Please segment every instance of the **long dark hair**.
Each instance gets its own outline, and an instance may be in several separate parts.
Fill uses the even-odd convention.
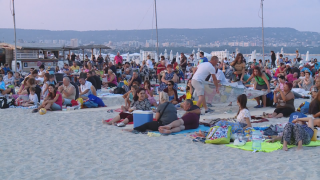
[[[262,74],[261,70],[259,66],[255,66],[253,69],[258,71],[258,75],[257,76],[261,77],[262,75]],[[253,73],[254,73],[254,72],[253,71]]]
[[[43,80],[44,83],[48,81],[49,81],[50,77],[49,73],[45,73],[44,76],[44,82]]]
[[[173,66],[176,61],[176,58],[173,58],[171,63]]]
[[[145,80],[144,83],[145,85],[147,82],[148,86],[148,89],[151,90],[151,85],[149,80]]]
[[[246,109],[248,109],[246,105],[247,105],[247,96],[244,94],[242,94],[238,96],[237,99],[237,103],[238,101],[240,105],[239,110],[237,114],[238,115],[241,109],[241,108]]]
[[[234,65],[239,62],[237,61],[240,59],[241,59],[241,63],[245,62],[244,61],[244,58],[242,53],[238,53],[233,63]]]
[[[190,89],[190,87],[188,85],[189,81],[191,81],[191,80],[190,78],[187,82],[186,88],[186,92],[191,90]],[[190,92],[190,93],[191,93],[192,92]]]
[[[54,99],[56,95],[57,91],[55,88],[56,87],[52,84],[50,84],[49,87],[51,86],[54,90],[52,94],[49,90],[49,92],[48,96],[52,99]]]
[[[143,88],[141,88],[137,90],[135,94],[133,99],[134,101],[138,101],[139,98],[138,95],[141,91],[145,91],[145,89]]]

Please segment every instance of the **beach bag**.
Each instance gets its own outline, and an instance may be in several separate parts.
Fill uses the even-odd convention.
[[[7,102],[7,98],[5,97],[0,97],[0,108],[3,109],[9,108],[9,104]]]
[[[83,99],[81,98],[79,98],[75,101],[77,101],[79,105],[83,105]]]
[[[317,128],[314,128],[313,131],[314,131],[313,136],[311,139],[311,141],[317,141],[317,135],[318,131]]]
[[[229,126],[215,126],[211,128],[210,129],[206,138],[205,143],[214,144],[228,144],[230,143],[231,131],[231,127]]]
[[[97,104],[98,104],[99,107],[105,107],[105,105],[103,101],[102,102],[102,98],[101,100],[100,98],[95,96],[91,94],[88,96],[88,97],[90,101],[92,101]]]
[[[125,94],[125,90],[122,88],[121,88],[118,87],[114,89],[114,94]]]
[[[84,102],[83,105],[84,106],[88,108],[97,108],[98,106],[98,104],[92,101],[86,101],[88,102]]]

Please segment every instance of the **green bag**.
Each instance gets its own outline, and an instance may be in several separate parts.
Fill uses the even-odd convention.
[[[230,126],[213,126],[215,127],[211,127],[206,138],[205,143],[214,144],[228,144],[230,143],[231,131],[232,127]]]

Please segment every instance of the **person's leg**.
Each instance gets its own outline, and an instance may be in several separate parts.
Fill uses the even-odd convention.
[[[293,136],[293,131],[294,125],[290,123],[288,123],[284,128],[283,135],[281,141],[281,142],[283,145],[283,149],[284,151],[288,151],[287,145],[289,141],[289,144],[291,144]]]
[[[63,98],[63,105],[66,105],[71,104],[71,99],[67,99]]]
[[[111,125],[121,120],[121,119],[120,115],[116,115],[118,116],[114,117],[111,121],[107,122],[104,120],[103,119],[103,123],[105,123],[109,125]],[[121,113],[120,112],[120,114],[121,114]]]
[[[293,92],[295,98],[302,98],[304,97],[300,94],[294,91],[290,91]]]
[[[160,122],[156,121],[151,121],[153,122],[149,122],[142,125],[138,127],[137,127],[133,129],[140,132],[144,132],[148,130],[154,131],[158,131],[160,126],[161,125],[162,125]]]
[[[47,110],[51,110],[51,107],[53,103],[45,103],[47,104],[43,107]]]
[[[62,110],[61,106],[55,103],[54,102],[51,106],[51,110],[54,111]]]
[[[311,139],[311,138],[308,134],[306,130],[299,124],[295,124],[294,127],[294,135],[295,145],[299,146],[298,147],[297,150],[301,150],[302,149],[302,145],[306,145],[310,143]]]
[[[125,125],[128,124],[129,122],[133,122],[133,115],[132,114],[128,114],[128,116],[121,122],[124,123]]]
[[[276,115],[275,118],[279,118],[283,117],[283,113],[280,113]]]
[[[172,105],[173,103],[174,105],[178,104],[178,101],[172,101]]]
[[[263,95],[262,98],[263,103],[263,107],[266,107],[266,95]]]
[[[176,120],[167,125],[163,126],[160,126],[159,129],[165,129],[169,130],[173,128],[179,127],[184,124],[184,121],[181,119],[177,119],[179,120]]]
[[[169,134],[179,132],[185,129],[185,126],[181,125],[183,126],[176,127],[169,130],[167,129],[159,129],[159,132],[163,134]]]
[[[260,97],[255,97],[257,98],[253,98],[257,101],[258,106],[260,106]]]
[[[314,119],[314,126],[316,126],[320,127],[320,119]]]

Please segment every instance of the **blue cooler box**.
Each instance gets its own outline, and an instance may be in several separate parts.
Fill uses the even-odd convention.
[[[137,127],[138,127],[148,122],[152,122],[153,120],[153,112],[151,111],[144,111],[140,110],[136,110],[134,111],[133,112],[133,122],[134,128]]]

